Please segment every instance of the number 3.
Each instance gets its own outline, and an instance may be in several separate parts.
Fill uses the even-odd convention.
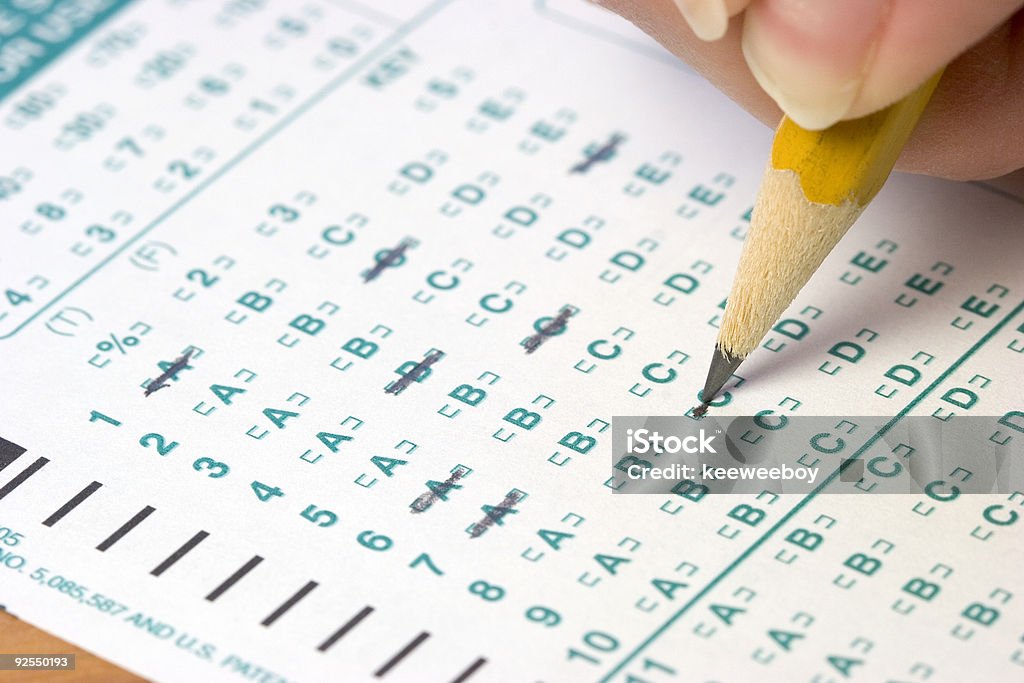
[[[204,457],[196,460],[193,464],[193,468],[197,471],[201,471],[205,469],[209,470],[207,476],[211,478],[219,478],[227,475],[230,469],[228,465],[222,462],[216,461],[208,457]]]

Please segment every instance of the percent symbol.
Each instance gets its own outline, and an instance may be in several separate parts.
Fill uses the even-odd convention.
[[[126,347],[136,346],[139,342],[139,338],[132,336],[126,336],[120,340],[115,334],[111,333],[109,342],[105,340],[98,343],[97,347],[100,351],[109,352],[116,348],[124,356],[127,352]]]
[[[127,355],[130,348],[139,345],[142,337],[146,336],[153,328],[149,325],[138,320],[127,330],[132,334],[123,334],[111,333],[104,339],[98,342],[95,348],[100,352],[93,355],[88,361],[90,365],[102,369],[112,361],[111,354]]]

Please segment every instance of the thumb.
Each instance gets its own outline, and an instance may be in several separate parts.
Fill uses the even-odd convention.
[[[743,26],[742,47],[748,66],[760,85],[797,124],[809,129],[823,129],[842,119],[862,116],[892,104],[997,27],[1024,4],[1024,0],[933,0],[927,3],[914,0],[753,0],[746,9]]]

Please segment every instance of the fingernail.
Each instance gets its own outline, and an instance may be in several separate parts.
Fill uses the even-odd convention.
[[[804,0],[767,0],[748,8],[743,28],[742,47],[749,68],[760,85],[798,125],[811,130],[823,129],[844,118],[858,96],[875,44],[888,0],[832,1],[808,2]]]
[[[695,34],[701,39],[707,41],[717,40],[723,36],[727,30],[729,18],[725,0],[675,0],[681,12]]]

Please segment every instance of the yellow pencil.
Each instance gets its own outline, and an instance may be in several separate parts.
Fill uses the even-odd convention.
[[[701,416],[744,359],[759,345],[762,339],[885,182],[939,81],[941,71],[899,102],[863,118],[840,122],[822,131],[807,131],[785,116],[776,131],[769,165],[764,175],[752,215],[751,224],[725,310],[706,383],[695,416]]]

